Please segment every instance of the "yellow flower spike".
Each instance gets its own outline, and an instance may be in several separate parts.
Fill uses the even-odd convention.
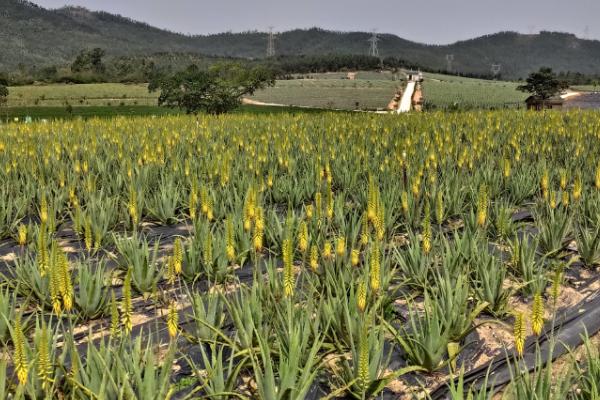
[[[375,294],[379,290],[381,283],[381,264],[379,244],[377,243],[372,246],[370,254],[369,263],[370,285],[371,289]]]
[[[544,305],[542,296],[540,293],[536,293],[533,298],[532,313],[532,330],[535,335],[540,335],[544,322]]]
[[[436,222],[440,225],[442,224],[444,217],[444,205],[443,198],[441,190],[438,190],[436,194],[436,210],[435,208],[436,216]]]
[[[578,173],[573,184],[572,197],[574,202],[576,202],[581,198],[582,192],[582,182],[581,177]]]
[[[401,202],[402,210],[405,216],[408,215],[409,207],[408,193],[404,190],[403,190],[401,194]]]
[[[560,189],[564,191],[565,189],[566,191],[567,183],[567,173],[566,169],[562,168],[561,168],[559,173],[560,177]]]
[[[236,257],[235,252],[235,237],[233,221],[233,216],[229,215],[225,222],[226,240],[226,252],[227,258],[230,263],[234,262]]]
[[[569,205],[570,199],[569,192],[565,191],[562,192],[562,197],[561,202],[564,207],[568,207]]]
[[[132,300],[131,277],[131,269],[129,269],[126,275],[123,287],[123,297],[121,303],[121,313],[122,325],[124,330],[126,334],[130,334],[132,330],[132,315],[133,311]]]
[[[503,163],[503,176],[505,179],[510,177],[511,172],[511,168],[510,161],[508,158],[504,158]]]
[[[92,250],[93,244],[93,240],[92,225],[91,218],[87,217],[86,219],[85,217],[84,232],[84,244],[87,251],[89,252]]]
[[[425,203],[425,214],[422,223],[422,247],[425,254],[429,254],[432,248],[432,230],[430,220],[430,212],[429,203]]]
[[[544,170],[541,180],[541,185],[540,183],[542,194],[545,200],[546,199],[548,195],[549,183],[549,178],[548,171]]]
[[[17,239],[17,241],[19,246],[24,246],[27,244],[28,226],[24,224],[20,224],[18,228]]]
[[[328,241],[327,240],[324,244],[323,248],[322,257],[324,259],[331,259],[333,255],[332,252],[332,244]]]
[[[308,204],[310,205],[306,205],[305,210],[307,220],[311,220],[313,218],[314,208],[312,204]]]
[[[556,209],[557,205],[556,193],[553,189],[551,192],[550,190],[549,201],[549,207],[552,209]]]
[[[359,264],[360,260],[360,253],[358,249],[352,249],[351,252],[351,264],[354,268],[355,267]]]
[[[367,245],[369,242],[369,224],[368,213],[364,213],[362,218],[361,237],[361,243],[363,247]]]
[[[319,258],[318,249],[316,245],[312,245],[310,251],[310,266],[312,271],[316,273],[318,271],[319,263],[318,265]]]
[[[293,261],[293,245],[291,239],[284,239],[282,246],[283,270],[283,279],[284,293],[286,297],[292,297],[294,290],[294,284]]]
[[[118,336],[120,333],[120,320],[119,322],[120,317],[118,307],[114,290],[111,290],[111,300],[110,309],[111,313],[110,314],[111,318],[110,333],[113,338]]]
[[[183,244],[181,238],[177,237],[174,242],[173,247],[173,266],[175,275],[180,275],[182,272],[183,259],[184,253]]]
[[[262,207],[257,207],[255,222],[254,232],[253,237],[253,241],[254,251],[258,252],[262,251],[263,246],[264,228],[264,212]]]
[[[477,225],[480,227],[484,227],[486,223],[487,218],[488,198],[488,194],[486,185],[481,185],[478,196],[477,213]]]
[[[15,369],[18,379],[20,385],[25,385],[27,381],[29,369],[26,351],[26,339],[22,329],[21,322],[21,317],[17,316],[14,327],[14,335],[13,340],[14,348],[13,357]]]
[[[302,221],[300,224],[298,234],[298,247],[301,252],[304,253],[307,251],[308,247],[308,227],[305,221]]]
[[[346,252],[346,241],[345,237],[342,236],[337,239],[336,244],[336,256],[341,258],[345,256]]]
[[[172,340],[177,336],[178,330],[178,321],[179,317],[178,312],[175,301],[172,301],[169,306],[168,310],[167,321],[167,326],[169,335]]]
[[[41,200],[39,213],[41,224],[46,224],[48,220],[48,205],[47,200],[45,194],[43,194]]]
[[[367,390],[371,381],[370,377],[369,366],[370,362],[369,345],[368,335],[369,333],[367,323],[363,322],[360,333],[358,350],[359,354],[358,359],[358,375],[357,373],[358,384],[360,388],[363,393]]]
[[[513,333],[515,345],[515,349],[518,355],[521,356],[523,355],[524,347],[526,336],[525,317],[523,312],[516,312],[515,317],[514,328]]]
[[[358,287],[357,294],[357,306],[358,310],[362,313],[365,311],[367,302],[367,286],[363,279],[361,279],[361,280]]]
[[[42,389],[47,391],[52,381],[52,375],[53,369],[50,357],[50,345],[49,343],[50,339],[46,325],[44,324],[41,329],[39,336],[37,350],[37,368],[38,376],[42,384]]]

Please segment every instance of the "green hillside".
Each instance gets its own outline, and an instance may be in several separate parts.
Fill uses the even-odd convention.
[[[103,12],[92,12],[83,8],[68,7],[51,11],[23,0],[0,0],[0,69],[15,69],[19,64],[40,66],[70,63],[82,48],[102,47],[112,56],[131,55],[147,55],[159,52],[173,52],[251,58],[263,58],[266,46],[266,34],[258,32],[230,33],[202,36],[188,36],[158,29],[130,19]],[[470,74],[489,74],[491,63],[502,64],[502,77],[509,79],[521,78],[541,66],[549,66],[558,71],[570,71],[588,74],[600,74],[600,41],[582,40],[571,34],[547,32],[528,36],[509,31],[443,46],[427,45],[408,41],[391,34],[381,34],[380,50],[382,57],[396,57],[430,70],[446,69],[446,54],[454,54],[453,71]],[[277,39],[277,55],[367,54],[369,32],[334,32],[315,28],[306,30],[296,30],[280,33]]]

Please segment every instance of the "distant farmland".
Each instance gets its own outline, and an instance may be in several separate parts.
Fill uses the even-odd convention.
[[[345,73],[311,74],[300,79],[278,80],[274,86],[258,92],[251,98],[255,101],[282,105],[344,110],[361,109],[372,110],[385,108],[403,82],[395,79],[403,73],[395,76],[391,73],[359,72],[357,80],[348,80]],[[10,88],[8,108],[54,107],[58,108],[73,107],[119,107],[156,106],[158,94],[148,92],[146,84],[109,84],[51,85],[35,85]],[[424,90],[426,106],[431,109],[455,107],[466,108],[495,108],[520,106],[526,96],[516,90],[517,83],[509,82],[499,82],[432,74],[425,74]]]

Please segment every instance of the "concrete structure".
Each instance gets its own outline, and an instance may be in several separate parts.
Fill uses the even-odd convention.
[[[539,111],[546,109],[562,109],[564,102],[563,98],[557,97],[553,97],[549,99],[544,100],[536,96],[529,96],[525,101],[528,110],[532,110]]]

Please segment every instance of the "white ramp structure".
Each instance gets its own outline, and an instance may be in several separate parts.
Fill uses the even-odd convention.
[[[409,81],[407,85],[405,90],[403,94],[398,108],[395,112],[399,114],[411,111],[412,105],[412,100],[416,84],[417,83],[413,81]]]

